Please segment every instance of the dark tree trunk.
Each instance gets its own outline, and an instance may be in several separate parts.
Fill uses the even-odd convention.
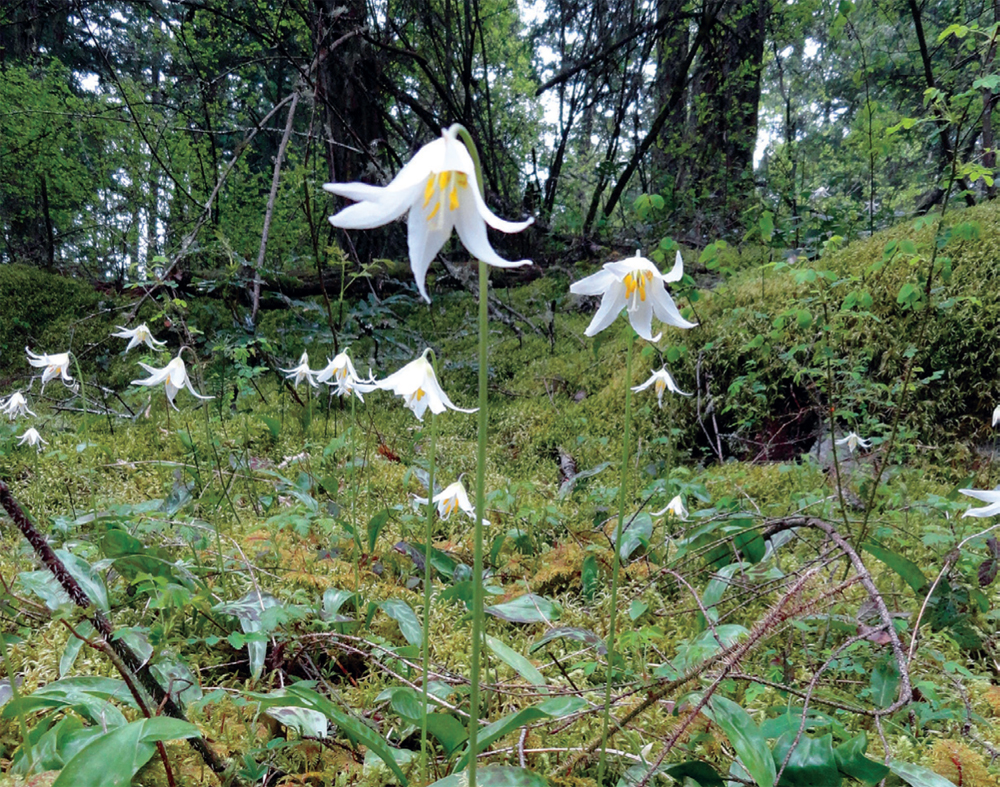
[[[688,90],[689,106],[683,143],[674,142],[671,158],[675,203],[681,205],[683,218],[694,224],[700,234],[725,234],[740,229],[739,216],[753,197],[753,155],[756,142],[766,28],[770,5],[767,0],[750,0],[746,2],[731,2],[709,35],[696,62]],[[664,72],[662,90],[673,91],[672,74]],[[677,58],[675,42],[664,54],[672,60]],[[671,131],[669,122],[665,129]]]

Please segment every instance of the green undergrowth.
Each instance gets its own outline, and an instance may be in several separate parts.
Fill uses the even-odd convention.
[[[651,389],[634,395],[618,633],[613,714],[639,713],[612,737],[609,784],[637,784],[671,741],[663,767],[661,781],[714,784],[727,774],[764,784],[798,730],[805,694],[811,698],[802,746],[825,771],[817,778],[802,757],[789,760],[791,784],[841,782],[884,760],[953,777],[954,763],[986,785],[998,780],[987,749],[1000,708],[992,666],[997,554],[956,488],[990,488],[997,472],[973,450],[994,381],[978,363],[992,352],[974,313],[991,309],[992,257],[974,266],[970,250],[993,248],[992,207],[955,216],[979,228],[946,244],[952,272],[934,284],[930,318],[898,294],[921,266],[883,257],[890,236],[876,237],[804,265],[734,273],[712,293],[682,284],[680,302],[701,324],[687,333],[668,327],[658,347],[638,343],[632,386],[666,363],[688,397],[667,395],[661,410]],[[166,320],[182,316],[201,363],[189,366],[197,389],[216,398],[202,405],[182,390],[172,411],[160,389],[125,385],[141,373],[136,359],[161,368],[178,349],[174,333],[158,331],[171,348],[124,355],[120,339],[78,344],[87,408],[110,413],[80,413],[80,395],[58,381],[28,389],[36,426],[48,443],[41,452],[15,445],[28,420],[0,423],[0,474],[55,547],[79,558],[94,587],[106,587],[109,616],[182,689],[188,715],[247,784],[279,769],[294,783],[378,785],[398,781],[393,766],[421,785],[460,769],[468,688],[472,521],[460,512],[435,523],[430,643],[436,705],[431,767],[419,765],[419,622],[423,620],[422,538],[429,434],[397,398],[375,391],[356,404],[284,385],[265,366],[265,353],[290,368],[306,350],[315,369],[335,352],[324,309],[311,301],[264,313],[256,335],[246,334],[213,301],[193,299],[166,309]],[[595,763],[564,769],[600,732],[617,500],[627,337],[618,324],[591,340],[584,336],[593,304],[566,295],[568,281],[556,274],[493,295],[532,324],[491,322],[487,561],[488,642],[484,718],[511,722],[482,763],[528,767],[557,784],[595,784]],[[4,520],[0,558],[2,614],[22,697],[0,709],[0,752],[22,776],[30,764],[19,725],[28,725],[34,772],[67,768],[74,740],[103,723],[80,679],[118,679],[109,661],[86,645],[72,658],[84,616],[60,603],[19,534]],[[335,342],[349,349],[360,373],[383,377],[432,346],[442,384],[458,407],[475,406],[475,305],[465,292],[436,293],[430,307],[405,294],[350,303]],[[858,711],[889,708],[901,687],[885,628],[854,565],[814,522],[834,528],[866,566],[904,650],[912,647],[913,701],[880,721]],[[450,411],[437,418],[436,488],[475,474],[476,416]],[[928,320],[900,433],[903,451],[887,443],[899,377],[920,319]],[[323,735],[309,718],[287,711],[293,687],[330,698],[340,713]],[[874,448],[834,460],[820,439],[832,406],[837,429],[874,437]],[[214,781],[191,750],[174,742],[167,750],[183,784]],[[17,349],[3,356],[10,389],[28,386],[29,372]],[[38,351],[59,352],[66,325],[59,327],[31,326]],[[155,756],[137,778],[143,784],[165,784],[162,765]],[[679,494],[690,516],[660,513]],[[119,311],[95,319],[71,318],[106,329]],[[975,348],[957,328],[964,318],[979,340]],[[702,714],[689,714],[708,691],[716,695]],[[136,720],[126,697],[106,701]],[[931,241],[917,232],[914,257]],[[689,672],[692,680],[656,694]],[[730,661],[710,661],[724,647]]]

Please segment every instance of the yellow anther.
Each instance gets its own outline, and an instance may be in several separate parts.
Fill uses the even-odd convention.
[[[427,218],[428,221],[431,221],[436,215],[439,212],[441,204],[440,201],[437,201],[434,207],[429,214]]]
[[[665,381],[661,379],[657,379],[654,385],[655,390],[657,394],[661,394],[665,390],[666,386]]]
[[[439,188],[443,191],[446,189],[451,176],[451,171],[445,171],[438,174],[438,180]]]
[[[458,172],[456,179],[458,186],[464,188],[468,188],[468,176],[464,173]]]
[[[428,178],[425,188],[423,208],[426,208],[434,194],[435,188],[435,178],[432,173]]]
[[[454,211],[459,208],[459,202],[457,190],[457,185],[451,189],[449,197],[449,204],[450,210]]]
[[[411,402],[415,401],[419,402],[425,395],[425,393],[422,388],[419,388],[411,395],[410,400]]]

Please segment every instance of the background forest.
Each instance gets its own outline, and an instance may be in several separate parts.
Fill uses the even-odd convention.
[[[786,787],[1000,785],[1000,684],[996,448],[1000,312],[1000,208],[994,178],[1000,0],[655,0],[509,2],[505,0],[6,0],[0,7],[0,524],[0,786],[144,784],[383,785]],[[327,220],[353,202],[323,190],[324,183],[385,185],[456,122],[478,148],[483,201],[500,218],[534,223],[522,232],[489,235],[501,257],[535,264],[487,273],[457,240],[448,241],[430,266],[427,304],[416,289],[404,223],[346,231]],[[667,282],[679,313],[644,338],[633,307]],[[595,283],[620,259],[638,267],[618,282],[629,325],[599,310]],[[430,171],[421,211],[451,183],[468,199],[477,177]],[[418,410],[432,379],[466,412]]]

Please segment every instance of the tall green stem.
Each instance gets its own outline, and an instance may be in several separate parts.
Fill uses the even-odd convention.
[[[611,694],[615,655],[616,622],[617,612],[617,596],[620,568],[620,549],[624,525],[627,487],[631,406],[632,354],[634,339],[634,331],[629,326],[626,359],[624,423],[618,517],[614,547],[611,593],[611,605],[607,646],[607,656],[608,662],[602,723],[601,748],[598,770],[597,783],[602,786],[606,760],[606,747],[609,728]]]
[[[476,479],[476,515],[474,533],[473,601],[470,709],[468,787],[476,787],[476,776],[480,697],[480,664],[484,609],[482,578],[483,574],[483,519],[485,511],[485,474],[488,419],[487,402],[488,366],[488,268],[486,263],[479,260],[479,387],[478,436]]]
[[[351,392],[351,435],[352,449],[351,502],[351,517],[354,545],[353,549],[355,582],[355,608],[360,616],[361,607],[360,553],[362,545],[358,522],[356,505],[358,494],[358,467],[356,405],[356,395]]]
[[[425,539],[424,594],[424,618],[422,652],[422,684],[421,753],[424,764],[426,779],[430,782],[430,767],[427,746],[427,729],[429,682],[429,650],[432,588],[432,543],[435,506],[433,502],[434,494],[436,426],[436,418],[433,412],[429,410],[430,432],[428,459],[428,497]]]

